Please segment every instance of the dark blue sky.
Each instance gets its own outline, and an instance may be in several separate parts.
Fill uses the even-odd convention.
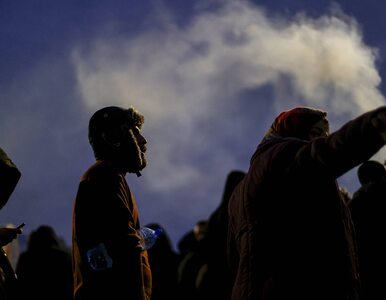
[[[87,140],[87,122],[93,111],[105,105],[134,106],[145,114],[144,134],[149,140],[149,165],[139,179],[129,174],[127,178],[139,206],[142,223],[158,222],[166,228],[174,243],[200,219],[206,219],[220,202],[227,173],[233,169],[247,170],[250,156],[276,114],[295,105],[312,105],[328,110],[333,131],[360,113],[384,104],[385,48],[384,4],[379,1],[228,1],[130,1],[51,1],[1,0],[0,5],[0,128],[1,144],[22,171],[22,178],[7,206],[0,213],[1,223],[26,223],[25,235],[42,223],[52,225],[65,240],[70,244],[72,206],[80,175],[94,161]],[[354,170],[339,180],[351,193],[358,187]],[[376,158],[384,159],[381,152]]]

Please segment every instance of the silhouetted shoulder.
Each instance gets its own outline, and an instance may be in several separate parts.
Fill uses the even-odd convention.
[[[81,179],[81,181],[89,181],[110,180],[120,175],[118,170],[111,162],[107,161],[98,161],[92,165],[83,175]]]

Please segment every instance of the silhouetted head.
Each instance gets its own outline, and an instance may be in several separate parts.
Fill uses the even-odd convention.
[[[40,225],[36,230],[31,232],[29,236],[28,243],[28,248],[31,249],[43,249],[51,247],[55,247],[59,246],[59,240],[54,230],[51,226],[45,225]]]
[[[371,160],[365,162],[360,165],[357,171],[357,175],[361,185],[368,184],[366,183],[377,181],[385,177],[386,175],[386,171],[385,166],[381,163],[377,161]]]
[[[127,109],[114,106],[109,106],[96,111],[89,121],[89,141],[93,149],[96,160],[108,160],[117,162],[122,167],[124,171],[138,174],[147,164],[145,154],[147,141],[142,135],[140,131],[144,122],[144,116],[139,113],[136,109],[132,108]]]
[[[225,208],[227,208],[229,200],[235,188],[245,176],[246,174],[245,172],[237,170],[232,170],[227,176],[225,184],[221,203],[227,207]]]
[[[307,107],[300,106],[280,113],[275,119],[265,136],[266,137],[293,137],[305,140],[311,140],[316,137],[327,136],[329,133],[329,123],[327,119],[327,113],[323,110]]]

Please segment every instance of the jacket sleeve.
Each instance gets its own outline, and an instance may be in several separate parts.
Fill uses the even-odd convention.
[[[317,138],[299,149],[295,157],[295,162],[299,165],[310,167],[321,171],[326,172],[336,179],[354,167],[369,159],[381,149],[385,145],[386,113],[386,107],[382,107],[363,114],[343,125],[340,129],[326,137]]]

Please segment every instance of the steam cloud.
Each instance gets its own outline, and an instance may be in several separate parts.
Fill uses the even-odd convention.
[[[80,93],[91,111],[103,105],[134,105],[147,116],[149,125],[144,126],[152,139],[152,167],[149,171],[153,189],[166,190],[202,181],[202,172],[189,161],[176,159],[176,146],[187,157],[192,154],[192,141],[197,141],[198,133],[206,143],[216,143],[217,139],[195,130],[202,119],[218,119],[222,113],[222,107],[228,103],[238,104],[237,96],[244,90],[260,88],[269,85],[275,87],[271,102],[275,112],[300,104],[325,108],[332,116],[332,124],[342,116],[353,117],[365,111],[384,104],[384,99],[378,89],[380,78],[375,66],[376,51],[363,44],[361,33],[354,20],[342,15],[334,14],[313,19],[301,15],[291,20],[281,19],[270,19],[257,7],[243,2],[231,3],[227,2],[219,11],[198,14],[188,27],[180,28],[169,18],[163,18],[163,25],[134,38],[121,38],[96,41],[91,52],[84,55],[76,49],[73,56],[76,67]],[[235,165],[231,152],[219,149],[223,162],[220,167],[225,171]],[[179,170],[165,174],[165,170]]]
[[[42,223],[51,224],[70,242],[72,202],[81,174],[93,161],[92,152],[87,140],[87,121],[95,110],[106,105],[134,106],[145,115],[144,135],[148,140],[148,166],[141,177],[126,176],[140,209],[142,223],[157,221],[166,227],[172,238],[176,240],[199,219],[206,218],[220,202],[226,176],[231,169],[247,170],[251,154],[276,115],[281,111],[296,105],[308,105],[327,110],[332,130],[338,129],[343,123],[365,111],[386,103],[378,88],[381,80],[376,68],[377,51],[364,43],[360,27],[355,20],[336,10],[316,19],[303,14],[292,17],[280,17],[244,1],[208,0],[195,2],[217,4],[217,9],[198,7],[193,16],[178,23],[168,8],[155,9],[152,16],[136,28],[147,25],[146,30],[126,33],[136,20],[124,20],[126,13],[114,15],[113,24],[106,24],[106,9],[117,4],[98,4],[95,8],[104,12],[87,15],[87,21],[69,17],[63,20],[75,20],[73,26],[59,26],[55,15],[39,23],[39,17],[30,12],[36,20],[36,29],[51,23],[60,38],[34,33],[28,24],[16,29],[25,22],[25,11],[4,20],[5,31],[15,32],[4,45],[9,59],[0,81],[3,108],[0,112],[2,145],[22,171],[22,178],[6,208],[0,212],[3,223],[27,223],[25,234]],[[353,191],[357,176],[352,173],[343,178],[343,185]],[[60,6],[70,13],[65,16],[78,16],[72,9],[79,9],[78,4],[67,3]],[[384,161],[386,153],[378,153],[377,159]],[[19,55],[13,54],[15,45],[21,49]],[[100,28],[110,30],[108,35],[100,32]],[[71,64],[67,59],[71,50]]]

